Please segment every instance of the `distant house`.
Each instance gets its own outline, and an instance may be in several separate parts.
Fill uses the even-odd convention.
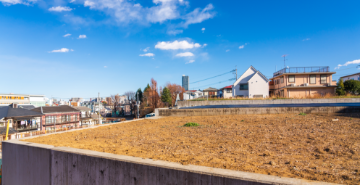
[[[257,70],[252,66],[250,66],[236,81],[233,85],[232,88],[233,97],[240,97],[259,98],[265,98],[269,96],[269,81],[261,72]]]
[[[12,104],[8,106],[4,106],[0,108],[0,120],[1,126],[5,127],[8,121],[10,122],[9,127],[11,127],[20,132],[24,131],[37,130],[40,128],[41,120],[41,116],[42,118],[43,114],[38,112],[22,108],[19,108],[17,104]]]
[[[290,98],[297,97],[308,97],[316,95],[334,94],[336,87],[336,81],[332,81],[332,75],[336,73],[329,70],[329,66],[322,66],[318,67],[288,67],[280,70],[274,73],[271,79],[274,83],[269,87],[271,95]]]
[[[59,106],[39,107],[31,110],[46,115],[42,117],[42,123],[40,127],[41,130],[53,130],[55,125],[56,129],[58,129],[66,127],[69,128],[75,128],[79,126],[80,126],[80,117],[81,111],[78,110],[70,106],[66,105],[63,105]]]
[[[231,85],[224,87],[218,90],[218,97],[223,98],[228,98],[232,97],[232,85]]]
[[[340,77],[344,82],[348,80],[355,80],[360,81],[360,73],[357,73],[353,74]]]
[[[183,94],[183,100],[189,100],[198,98],[203,96],[203,92],[202,92],[198,90],[187,90],[189,91],[185,91]]]
[[[217,91],[219,91],[215,88],[210,87],[208,88],[203,90],[203,95],[206,97],[210,97],[208,98],[212,97],[216,97],[217,95]]]

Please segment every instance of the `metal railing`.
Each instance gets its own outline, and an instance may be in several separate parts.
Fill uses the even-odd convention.
[[[18,131],[22,131],[29,130],[37,129],[40,128],[36,125],[32,126],[34,125],[24,126],[26,125],[22,126],[21,126],[15,129]]]
[[[285,73],[313,73],[311,72],[317,73],[326,72],[330,72],[329,70],[329,66],[321,66],[319,67],[291,67],[282,69],[274,73],[273,72],[273,77],[275,77]]]

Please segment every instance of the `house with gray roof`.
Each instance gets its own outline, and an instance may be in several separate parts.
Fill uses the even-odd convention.
[[[232,88],[233,97],[239,97],[258,98],[265,98],[269,96],[269,81],[261,72],[257,70],[252,66],[250,66],[236,81],[233,85]]]

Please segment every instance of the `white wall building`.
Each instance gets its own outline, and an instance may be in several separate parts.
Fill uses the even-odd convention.
[[[360,81],[360,73],[357,73],[349,75],[341,77],[339,77],[343,79],[343,83],[344,82],[348,80],[355,80]]]
[[[202,96],[203,96],[203,92],[196,90],[190,90],[183,93],[183,99],[185,100],[189,100],[198,98]]]
[[[250,66],[236,81],[233,85],[232,89],[233,97],[241,97],[258,98],[260,97],[265,98],[269,96],[269,81],[261,72],[257,70],[252,66]]]

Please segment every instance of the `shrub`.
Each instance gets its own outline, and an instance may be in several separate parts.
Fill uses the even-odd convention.
[[[183,125],[185,127],[193,127],[200,126],[198,123],[190,122]]]
[[[306,116],[305,115],[307,114],[302,112],[298,115]]]

